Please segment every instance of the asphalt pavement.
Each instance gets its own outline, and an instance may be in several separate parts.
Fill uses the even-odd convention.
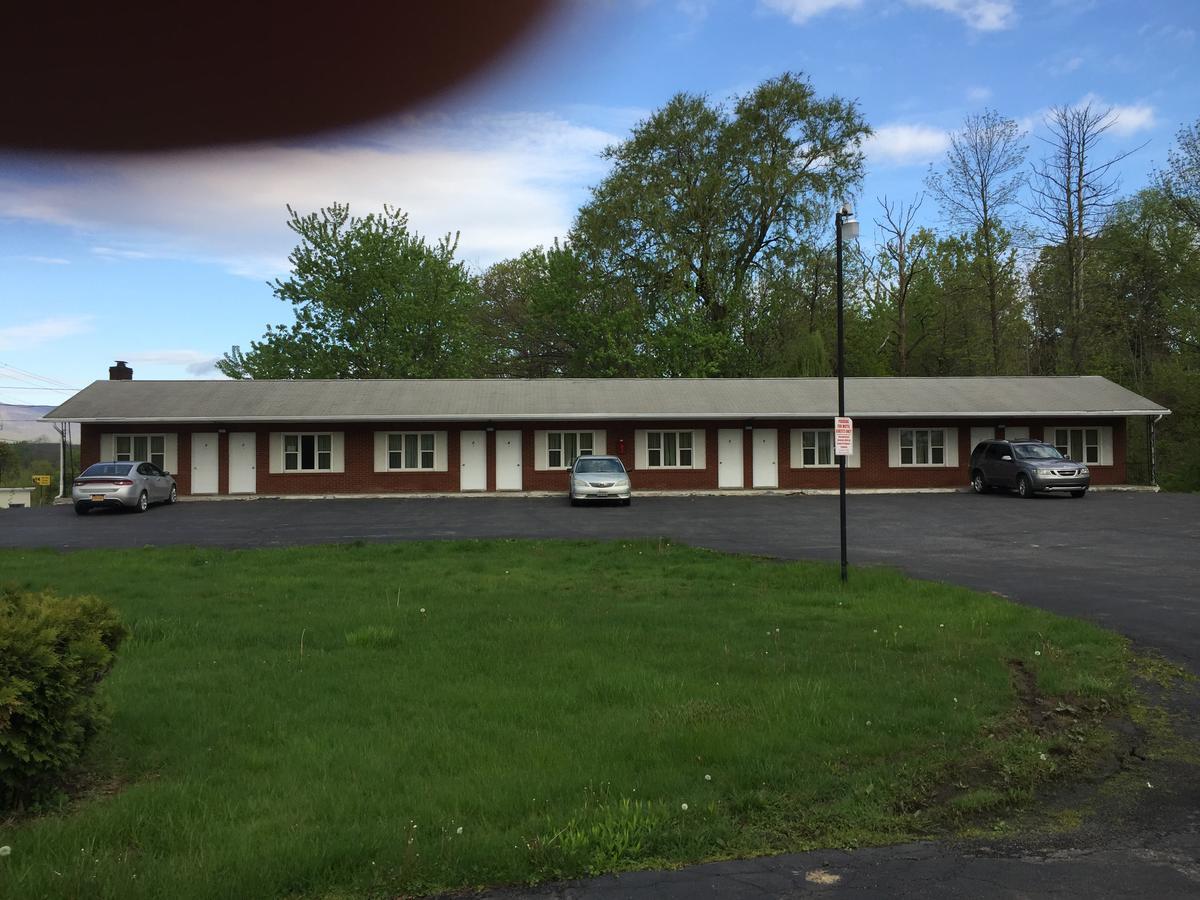
[[[853,495],[847,500],[850,565],[891,565],[915,576],[997,591],[1013,600],[1100,623],[1200,675],[1200,495],[1095,492],[1081,499],[952,494]],[[95,514],[78,518],[70,507],[0,511],[0,547],[79,549],[179,545],[245,548],[357,541],[496,538],[612,539],[660,536],[712,549],[777,557],[835,560],[839,557],[837,496],[637,497],[632,507],[573,508],[559,498],[457,497],[418,499],[200,501],[153,508],[145,514]],[[1157,783],[1077,831],[988,844],[940,842],[842,852],[828,851],[703,865],[672,872],[634,873],[524,890],[495,892],[495,897],[616,898],[749,898],[829,895],[863,897],[1200,897],[1200,783],[1194,766],[1147,771]],[[1180,729],[1200,737],[1200,706],[1194,692],[1174,702]]]

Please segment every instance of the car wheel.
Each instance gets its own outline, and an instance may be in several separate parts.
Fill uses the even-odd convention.
[[[1032,485],[1028,477],[1024,475],[1019,475],[1017,481],[1017,492],[1020,497],[1025,498],[1033,498],[1034,496]]]
[[[177,486],[173,484],[171,487],[166,503],[170,505],[170,504],[174,504],[177,500]]]
[[[628,498],[623,500],[622,501],[622,505],[626,507],[630,507],[632,502],[632,498]]]
[[[988,493],[990,489],[981,471],[976,470],[972,478],[972,487],[975,493],[980,494]]]
[[[134,509],[139,513],[145,512],[149,507],[148,495],[144,490],[139,496],[137,504]]]
[[[1070,492],[1070,496],[1077,499],[1085,496],[1087,492],[1085,488],[1082,490],[1074,490]]]
[[[85,503],[78,503],[74,504],[75,514],[82,516],[87,515],[89,511],[89,506]]]

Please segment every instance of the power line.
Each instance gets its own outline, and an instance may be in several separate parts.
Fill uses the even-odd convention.
[[[0,370],[8,370],[13,374],[10,376],[22,381],[28,381],[32,379],[39,382],[64,388],[68,386],[63,381],[28,371],[4,362],[0,362]]]
[[[27,385],[0,385],[0,390],[25,390],[55,392],[76,392],[81,389],[76,388],[66,387],[33,386]]]

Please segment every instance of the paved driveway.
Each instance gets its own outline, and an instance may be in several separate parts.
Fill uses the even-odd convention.
[[[1098,493],[1081,500],[964,494],[854,495],[849,498],[850,564],[889,564],[916,575],[1002,592],[1018,601],[1100,622],[1200,673],[1200,496]],[[837,498],[829,496],[641,497],[630,507],[572,509],[561,499],[482,498],[187,503],[142,514],[76,516],[69,507],[0,513],[0,546],[75,549],[173,544],[254,547],[338,542],[500,537],[615,538],[664,536],[715,549],[792,558],[838,559]],[[1155,787],[1076,833],[995,847],[934,843],[844,852],[823,852],[699,866],[670,873],[647,872],[536,889],[531,896],[564,898],[723,898],[796,897],[830,893],[858,897],[1200,896],[1200,785],[1189,767],[1181,773],[1155,772]],[[1194,699],[1179,711],[1193,734],[1200,716]],[[841,880],[835,885],[814,884],[807,875],[824,868]]]

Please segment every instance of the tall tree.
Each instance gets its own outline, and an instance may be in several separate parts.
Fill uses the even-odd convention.
[[[491,374],[522,377],[585,376],[594,377],[643,375],[646,362],[638,353],[643,341],[635,299],[617,285],[598,283],[570,244],[556,242],[549,248],[538,247],[492,266],[480,277],[482,330],[490,361],[488,369]]]
[[[1132,150],[1106,159],[1098,158],[1100,142],[1117,121],[1112,109],[1099,109],[1088,103],[1080,106],[1056,106],[1045,117],[1050,136],[1043,139],[1048,147],[1047,155],[1033,168],[1031,213],[1042,222],[1044,240],[1062,256],[1061,271],[1065,279],[1065,337],[1069,354],[1068,367],[1073,374],[1083,374],[1085,366],[1084,324],[1087,270],[1094,237],[1117,199],[1118,181],[1109,173],[1117,163],[1131,154]]]
[[[927,188],[951,223],[977,238],[979,249],[979,268],[986,300],[994,371],[1001,371],[1004,341],[1003,326],[1010,302],[1004,291],[1005,217],[1014,206],[1025,180],[1023,170],[1027,148],[1023,141],[1024,135],[1014,121],[991,109],[981,114],[967,116],[962,129],[952,135],[942,169],[931,169],[926,179]]]
[[[1200,119],[1191,125],[1182,127],[1177,134],[1175,147],[1169,153],[1169,165],[1166,171],[1159,174],[1159,185],[1163,192],[1171,201],[1178,212],[1195,228],[1200,228]]]
[[[574,247],[598,274],[600,284],[632,291],[640,307],[648,353],[660,375],[752,374],[756,365],[747,352],[742,312],[759,287],[754,283],[779,260],[798,250],[812,226],[828,227],[829,210],[860,181],[863,166],[862,141],[870,132],[853,102],[834,97],[819,98],[804,78],[786,74],[765,82],[727,108],[698,95],[679,94],[637,126],[629,139],[604,151],[614,167],[579,213],[571,236]]]
[[[271,283],[276,297],[291,304],[296,319],[291,326],[275,325],[245,353],[236,345],[216,364],[220,371],[232,378],[357,378],[460,377],[477,373],[482,358],[477,335],[478,289],[465,265],[455,259],[457,236],[448,236],[431,245],[408,228],[407,215],[392,207],[361,217],[352,216],[347,205],[337,204],[303,216],[289,206],[288,226],[301,240],[290,255],[292,274]]]
[[[882,239],[872,271],[870,290],[877,313],[886,319],[890,326],[888,339],[894,350],[896,375],[903,376],[909,375],[909,363],[913,350],[924,338],[922,321],[914,321],[914,311],[911,302],[914,281],[925,268],[924,257],[934,243],[933,234],[926,229],[915,229],[915,220],[923,199],[919,198],[909,205],[893,203],[884,197],[878,201],[881,208],[881,218],[874,220]]]

